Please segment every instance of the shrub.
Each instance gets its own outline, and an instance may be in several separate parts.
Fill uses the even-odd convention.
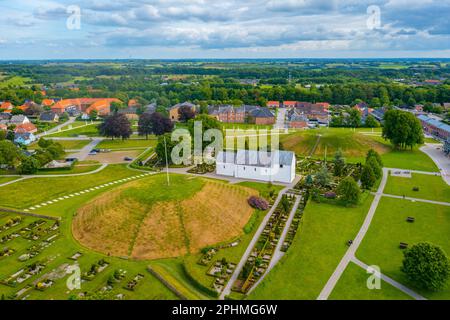
[[[419,187],[413,187],[413,191],[418,192],[419,191]]]
[[[263,211],[268,209],[269,207],[269,205],[267,201],[261,198],[254,196],[253,196],[248,199],[248,201],[249,205],[254,208],[256,209],[263,210]]]

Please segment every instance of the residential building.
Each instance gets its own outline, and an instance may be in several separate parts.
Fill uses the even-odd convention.
[[[284,101],[282,104],[284,108],[295,108],[297,104],[297,101]]]
[[[26,132],[16,132],[14,138],[14,142],[18,144],[27,145],[28,145],[36,141],[36,137],[32,134],[34,133]]]
[[[55,101],[52,99],[43,99],[41,103],[42,106],[45,107],[51,107],[54,103],[55,105]]]
[[[39,120],[39,121],[44,122],[58,122],[59,120],[59,116],[57,113],[50,111],[46,112],[44,112],[40,115]]]
[[[9,121],[11,125],[12,124],[16,125],[30,123],[30,121],[26,116],[22,115],[13,115]]]
[[[32,133],[36,133],[37,131],[37,130],[36,126],[32,123],[23,123],[25,124],[20,124],[16,125],[15,129],[14,130],[15,133],[26,133],[24,132]]]
[[[267,103],[267,107],[270,108],[279,108],[280,106],[280,102],[278,101],[268,101]]]
[[[287,114],[287,119],[288,127],[290,128],[299,129],[303,129],[308,127],[308,118],[301,112],[297,109],[291,109]]]
[[[418,116],[418,118],[421,122],[423,128],[425,132],[440,140],[445,141],[449,138],[450,138],[450,125],[444,123],[438,120],[424,115],[422,115]]]
[[[229,176],[242,179],[251,180],[255,180],[271,182],[293,183],[296,173],[296,158],[294,153],[289,151],[281,151],[265,152],[253,150],[238,150],[237,153],[228,151],[222,151],[218,153],[216,160],[216,172],[218,175]]]
[[[138,111],[137,107],[126,107],[128,108],[118,110],[118,113],[123,114],[127,117],[128,120],[138,120],[139,118]]]
[[[450,137],[445,141],[443,149],[444,153],[448,156],[450,155]]]
[[[144,109],[144,113],[152,114],[156,112],[157,108],[157,104],[156,103],[153,103],[149,104],[145,106],[144,105],[143,111]]]
[[[250,111],[248,116],[249,122],[258,125],[270,125],[274,124],[276,120],[274,114],[267,108],[258,108]]]
[[[7,126],[6,124],[2,123],[0,123],[0,131],[6,131],[8,127]]]
[[[2,110],[4,111],[2,112],[6,112],[4,110],[8,110],[12,110],[14,107],[11,102],[5,101],[0,104],[0,110]]]

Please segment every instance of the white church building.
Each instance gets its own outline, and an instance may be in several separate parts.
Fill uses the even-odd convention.
[[[219,152],[216,159],[216,174],[225,176],[229,176],[243,179],[288,183],[292,183],[296,175],[296,158],[294,153],[289,151],[283,151],[279,150],[272,152],[266,152],[251,150],[238,150],[237,152],[225,151]]]

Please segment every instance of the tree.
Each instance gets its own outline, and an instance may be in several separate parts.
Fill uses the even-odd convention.
[[[371,167],[376,178],[376,179],[380,179],[382,176],[382,169],[377,161],[375,157],[369,157],[366,162],[365,166]]]
[[[429,243],[419,243],[404,251],[404,257],[403,264],[401,269],[412,282],[420,288],[436,291],[440,290],[444,288],[450,276],[450,262],[448,257],[444,251],[439,247]]]
[[[174,126],[171,120],[166,116],[165,116],[158,112],[154,112],[150,117],[150,124],[152,129],[151,132],[158,136],[172,131]]]
[[[40,165],[39,161],[34,158],[35,157],[29,156],[31,157],[27,157],[23,158],[18,168],[18,171],[22,174],[32,174],[36,173],[40,166]]]
[[[382,136],[386,139],[389,139],[392,144],[397,148],[404,148],[409,147],[412,149],[415,145],[424,143],[423,130],[420,121],[411,113],[399,110],[388,110],[384,116],[384,124]]]
[[[122,102],[113,101],[110,105],[110,109],[112,113],[117,113],[119,110],[124,108],[124,104]]]
[[[182,122],[186,122],[194,118],[195,117],[195,113],[194,109],[188,106],[181,106],[178,111],[179,115],[179,120]]]
[[[360,189],[356,181],[351,177],[346,177],[346,178],[342,180],[338,186],[337,191],[337,193],[341,200],[345,202],[346,204],[350,204],[354,205],[358,204],[360,197]]]
[[[148,113],[144,113],[139,116],[138,127],[138,134],[141,136],[145,136],[147,140],[148,139],[148,135],[152,133],[153,131],[151,130],[153,130],[151,118],[152,115]]]
[[[320,186],[324,187],[329,185],[331,180],[331,178],[326,165],[323,165],[321,169],[315,176],[315,180]]]
[[[345,160],[343,157],[343,155],[341,149],[339,149],[335,152],[333,163],[334,161],[334,175],[337,176],[341,176],[345,167]]]
[[[163,134],[165,135],[160,135],[158,139],[158,143],[155,149],[155,153],[157,154],[158,158],[161,162],[161,164],[165,165],[166,163],[166,149],[167,147],[168,164],[172,164],[171,157],[172,150],[178,143],[171,140],[171,135],[169,134]]]
[[[101,135],[103,136],[110,137],[113,139],[116,138],[128,139],[132,133],[131,124],[124,114],[117,113],[107,117],[98,127]]]
[[[372,115],[368,115],[366,118],[365,122],[365,126],[369,128],[375,128],[379,127],[379,123]]]
[[[365,165],[362,171],[361,176],[361,183],[363,188],[369,190],[373,187],[377,179],[375,175],[371,166]]]
[[[352,108],[349,112],[349,116],[347,120],[347,125],[351,127],[356,128],[360,126],[361,124],[361,115],[358,109]]]
[[[0,165],[4,165],[13,167],[18,162],[19,158],[19,152],[17,148],[11,141],[7,140],[3,140],[1,141],[0,142]]]
[[[373,149],[370,149],[367,153],[366,158],[366,162],[370,157],[374,157],[378,163],[381,168],[384,166],[382,159],[379,153]]]

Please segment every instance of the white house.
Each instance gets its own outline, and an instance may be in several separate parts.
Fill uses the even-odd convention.
[[[265,152],[252,150],[238,150],[237,153],[233,152],[222,151],[218,153],[216,160],[216,173],[219,175],[230,176],[238,178],[245,179],[275,182],[290,183],[294,181],[296,173],[296,158],[294,152],[284,151]]]

